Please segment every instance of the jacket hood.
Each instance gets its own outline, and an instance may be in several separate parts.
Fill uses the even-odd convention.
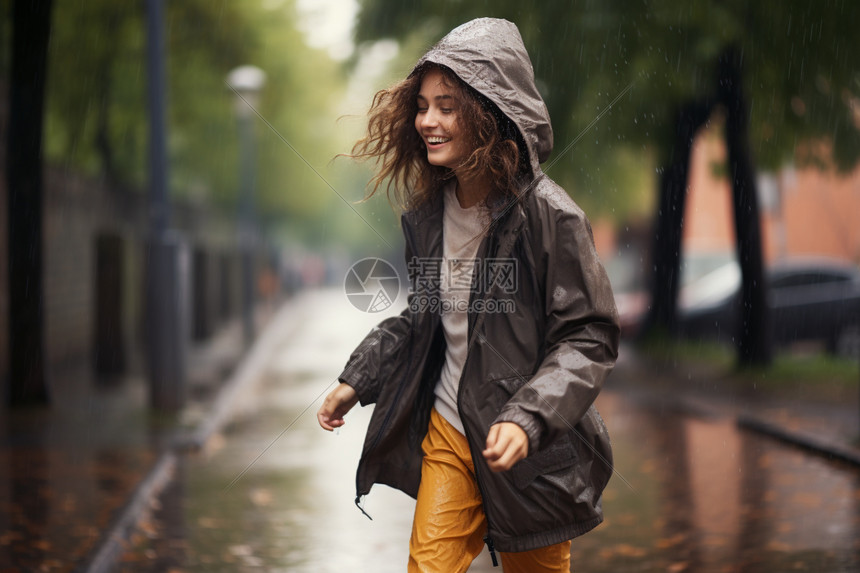
[[[463,81],[493,102],[517,126],[528,148],[530,165],[536,177],[540,172],[539,165],[548,159],[553,147],[553,133],[547,108],[536,86],[532,65],[518,28],[511,22],[502,19],[480,18],[466,23],[456,28],[444,37],[419,60],[412,73],[416,72],[425,63],[435,63],[449,68]]]

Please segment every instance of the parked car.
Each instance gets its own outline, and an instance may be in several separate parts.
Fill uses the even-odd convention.
[[[646,282],[646,259],[642,253],[634,250],[627,250],[619,253],[605,264],[612,285],[619,316],[622,338],[635,338],[639,333],[650,303],[650,295],[647,291]],[[733,262],[733,253],[721,250],[716,251],[703,251],[685,252],[680,264],[680,287],[683,293],[685,287],[698,281],[709,274]],[[707,284],[703,283],[696,292],[701,301],[709,288]]]
[[[622,339],[633,338],[638,332],[643,318],[648,306],[649,297],[643,286],[644,280],[643,258],[636,253],[629,251],[624,251],[617,254],[605,263],[605,268],[611,283],[618,312]]]
[[[850,263],[821,258],[799,258],[779,261],[767,269],[773,341],[778,345],[786,345],[802,341],[822,341],[829,352],[856,357],[860,354],[860,268]],[[740,319],[740,296],[741,274],[737,263],[730,260],[682,287],[679,303],[679,332],[684,336],[699,338],[712,338],[731,341],[736,335]]]

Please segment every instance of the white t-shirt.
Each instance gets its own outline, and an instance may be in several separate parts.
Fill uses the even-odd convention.
[[[455,193],[456,187],[452,182],[444,188],[443,242],[443,258],[440,274],[440,298],[442,305],[441,321],[447,345],[440,378],[435,388],[435,408],[444,418],[463,434],[464,428],[459,416],[457,398],[460,378],[468,349],[468,309],[475,258],[490,218],[480,203],[466,209],[461,207]]]

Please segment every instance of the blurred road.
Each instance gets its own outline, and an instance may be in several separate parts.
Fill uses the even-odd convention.
[[[351,350],[384,314],[365,314],[352,307],[339,289],[307,293],[296,318],[302,325],[288,336],[267,367],[255,407],[236,421],[207,453],[184,457],[172,482],[122,558],[122,572],[179,571],[404,572],[414,502],[405,495],[378,485],[364,502],[370,521],[353,506],[354,474],[370,410],[357,408],[348,415],[346,426],[333,435],[319,429],[314,416],[320,400],[330,388]],[[573,543],[573,571],[857,571],[860,567],[860,472],[856,467],[830,462],[749,432],[739,431],[731,420],[691,416],[635,394],[613,390],[613,379],[638,375],[623,355],[598,404],[612,435],[617,471],[604,497],[605,524]],[[470,571],[493,572],[486,550]]]

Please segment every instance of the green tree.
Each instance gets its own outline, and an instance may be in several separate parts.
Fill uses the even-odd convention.
[[[386,37],[405,39],[420,34],[429,41],[474,16],[504,17],[517,23],[531,54],[538,83],[544,93],[556,129],[556,148],[551,175],[573,190],[572,196],[591,213],[611,212],[625,217],[631,189],[621,189],[619,157],[632,153],[658,174],[653,250],[652,307],[648,323],[650,330],[674,328],[683,212],[690,149],[696,132],[718,112],[724,117],[734,202],[738,252],[743,276],[742,329],[737,335],[739,365],[765,363],[770,360],[754,164],[772,169],[795,159],[797,142],[822,139],[832,143],[836,165],[842,169],[855,165],[860,155],[860,133],[857,119],[860,79],[855,63],[859,54],[852,27],[860,13],[860,5],[838,1],[751,3],[739,0],[684,2],[677,0],[598,0],[533,2],[500,1],[488,6],[449,1],[413,1],[367,0],[360,16],[358,38],[364,40]],[[606,107],[619,94],[625,94],[610,110]]]
[[[49,401],[49,391],[45,380],[43,332],[44,320],[42,297],[42,145],[47,53],[50,34],[51,1],[47,0],[32,2],[17,0],[12,7],[11,59],[9,65],[9,118],[6,147],[6,173],[8,233],[9,337],[9,389],[7,397],[10,404],[40,404]]]
[[[281,139],[288,140],[301,155],[316,165],[324,165],[336,151],[328,131],[320,128],[320,118],[327,117],[343,82],[339,67],[322,52],[307,47],[295,25],[296,17],[293,2],[240,3],[193,0],[166,4],[167,35],[170,184],[172,196],[232,209],[238,197],[238,132],[234,110],[234,95],[225,84],[225,77],[233,67],[250,62],[266,71],[267,83],[258,111],[258,205],[269,221],[320,215],[330,199],[313,176],[300,189],[291,182],[308,167]],[[94,0],[83,3],[59,0],[52,13],[53,31],[49,54],[49,88],[46,112],[46,159],[93,175],[106,176],[115,189],[137,190],[145,187],[147,142],[144,14],[139,4]]]
[[[47,402],[48,394],[43,374],[43,324],[41,215],[43,162],[106,179],[116,192],[134,193],[146,187],[147,173],[146,45],[143,4],[93,0],[74,2],[70,0],[20,0],[2,4],[0,37],[12,50],[0,50],[0,67],[8,76],[10,93],[7,136],[7,187],[9,191],[10,376],[12,401]],[[268,71],[269,86],[260,105],[258,206],[270,228],[289,222],[319,220],[334,199],[330,189],[307,165],[323,165],[342,147],[332,144],[328,125],[319,119],[332,116],[329,108],[342,87],[342,70],[323,53],[307,47],[295,26],[296,14],[293,2],[246,3],[200,0],[167,3],[168,121],[171,196],[210,204],[233,212],[238,194],[237,131],[233,95],[224,83],[227,73],[236,66],[250,62]],[[283,145],[288,140],[296,152]],[[301,226],[310,233],[310,223]]]

